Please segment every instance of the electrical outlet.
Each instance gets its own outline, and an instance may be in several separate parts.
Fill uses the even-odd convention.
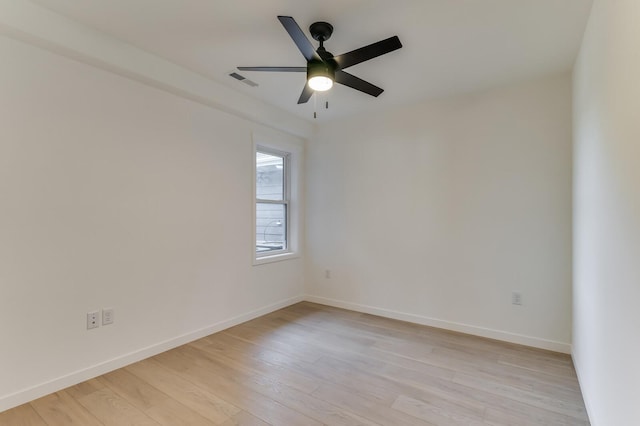
[[[328,269],[326,269],[325,272],[325,279],[331,279],[331,271]]]
[[[112,308],[107,308],[102,310],[102,325],[108,325],[113,324],[114,320],[114,309]]]
[[[87,329],[91,329],[98,328],[99,326],[98,319],[99,315],[99,311],[95,311],[91,312],[87,312]]]
[[[512,293],[512,304],[515,305],[522,305],[522,295],[520,292],[514,291]]]

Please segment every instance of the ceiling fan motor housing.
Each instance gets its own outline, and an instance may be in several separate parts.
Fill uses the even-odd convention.
[[[329,62],[317,61],[310,61],[307,66],[307,80],[309,80],[313,77],[321,76],[330,78],[331,80],[335,80],[335,66]]]

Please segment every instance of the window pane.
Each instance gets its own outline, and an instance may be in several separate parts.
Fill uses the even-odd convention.
[[[270,200],[284,200],[284,167],[285,163],[283,157],[271,154],[260,152],[256,152],[256,198]]]
[[[256,253],[268,252],[269,251],[286,249],[286,206],[282,204],[256,203]]]

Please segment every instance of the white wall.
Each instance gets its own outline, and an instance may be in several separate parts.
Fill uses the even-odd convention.
[[[93,67],[54,54],[10,38],[0,37],[0,263],[0,410],[210,332],[234,322],[299,299],[303,291],[303,261],[299,259],[252,267],[252,131],[291,143],[304,144],[303,140]],[[85,330],[85,313],[104,307],[115,308],[115,324],[90,331]]]
[[[640,3],[636,0],[621,0],[613,1],[595,0],[592,12],[574,72],[574,303],[573,354],[587,408],[594,426],[628,426],[640,424],[640,310],[638,306],[640,295],[640,52],[638,45],[640,38]]]
[[[515,86],[437,102],[425,103],[389,112],[324,125],[307,150],[307,210],[308,264],[307,290],[313,300],[467,332],[568,352],[570,348],[571,314],[571,76],[563,74]],[[522,291],[524,306],[511,305],[511,290]],[[328,268],[331,278],[324,276]]]

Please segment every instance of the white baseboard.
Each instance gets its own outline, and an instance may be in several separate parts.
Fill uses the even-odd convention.
[[[20,391],[0,397],[0,412],[4,411],[49,394],[120,368],[206,336],[223,330],[304,300],[303,296],[297,296],[292,298],[286,299],[250,312],[230,318],[192,332],[187,333],[95,365]]]
[[[304,300],[321,304],[355,311],[419,324],[488,338],[562,353],[571,354],[571,344],[549,340],[513,333],[476,326],[443,320],[381,308],[349,302],[332,299],[318,296],[306,295]]]

